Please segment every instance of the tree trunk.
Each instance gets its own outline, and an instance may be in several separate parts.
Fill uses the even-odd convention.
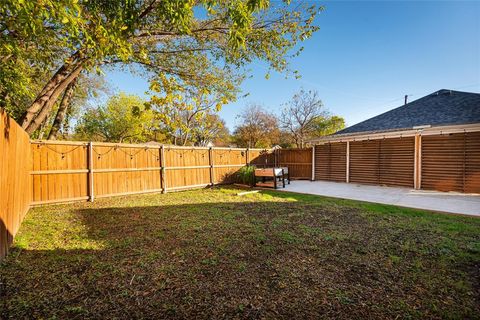
[[[37,110],[37,102],[34,102],[31,107],[27,111],[27,115],[24,122],[23,121],[22,126],[29,135],[36,131],[42,122],[48,115],[51,111],[51,109],[61,93],[65,90],[69,83],[78,77],[79,73],[83,70],[83,66],[80,64],[67,76],[61,81],[57,83],[54,89],[50,93],[46,99],[40,101],[40,105],[38,114],[32,116],[28,122],[28,120],[31,115],[30,111],[34,105]]]
[[[78,67],[83,65],[85,60],[79,59],[80,54],[77,52],[71,56],[67,62],[61,67],[57,71],[47,83],[24,114],[20,120],[21,125],[25,130],[30,126],[32,121],[36,118],[35,115],[48,103],[54,103],[64,88],[58,92],[57,88],[66,82],[65,87],[72,80],[70,76],[73,73],[77,71],[79,72]],[[40,124],[43,121],[39,121],[37,128]],[[53,100],[53,102],[49,101]]]
[[[182,136],[182,141],[183,139],[182,144],[183,146],[187,146],[186,145],[188,141],[189,136],[188,132],[186,133],[185,134],[183,138]]]
[[[41,124],[39,128],[39,133],[37,138],[38,140],[42,140],[46,132],[46,128],[45,128],[50,121],[51,117],[49,115]]]
[[[67,110],[66,115],[63,122],[63,128],[62,132],[63,138],[64,140],[66,138],[70,130],[70,120],[73,114],[73,108],[69,107]]]
[[[67,88],[66,88],[59,107],[55,118],[51,128],[47,140],[56,140],[58,132],[63,122],[73,94],[77,78],[75,78],[72,82],[68,84]]]

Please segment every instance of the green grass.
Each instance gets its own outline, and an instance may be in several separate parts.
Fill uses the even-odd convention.
[[[34,318],[48,319],[85,318],[356,318],[480,318],[480,218],[448,215],[384,205],[273,191],[237,196],[238,189],[226,187],[174,193],[163,195],[156,194],[102,199],[95,202],[41,207],[30,210],[15,241],[13,250],[0,267],[0,318],[11,319]]]

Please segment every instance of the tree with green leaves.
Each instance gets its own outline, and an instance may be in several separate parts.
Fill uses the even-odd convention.
[[[209,120],[217,120],[212,115],[220,110],[222,106],[234,98],[236,94],[236,87],[232,85],[215,89],[216,84],[225,84],[225,81],[219,82],[212,79],[210,88],[204,87],[199,88],[187,82],[180,84],[172,77],[167,77],[163,75],[159,75],[152,82],[150,87],[152,95],[149,104],[158,120],[159,126],[165,129],[169,136],[172,143],[178,145],[196,144],[194,135],[199,133],[200,128],[207,129],[214,129],[203,122]]]
[[[128,95],[121,92],[119,95],[113,96],[109,99],[105,105],[98,108],[91,108],[86,111],[80,119],[75,129],[75,137],[82,140],[88,140],[125,143],[145,142],[149,138],[148,126],[152,124],[153,120],[153,115],[151,111],[145,107],[145,101],[136,95]]]
[[[75,37],[80,33],[77,29],[83,18],[79,15],[80,5],[71,0],[47,0],[43,1],[25,0],[5,0],[0,2],[0,106],[5,107],[11,115],[18,119],[49,80],[53,71],[63,64],[68,63],[65,59],[73,49],[74,45],[66,39]]]
[[[70,0],[46,0],[41,2],[34,0],[7,0],[0,6],[0,51],[2,62],[0,73],[0,102],[8,108],[25,111],[19,119],[23,128],[30,134],[37,130],[69,85],[83,72],[91,72],[110,65],[139,66],[147,73],[175,78],[180,85],[186,82],[198,88],[209,88],[212,81],[217,83],[216,88],[222,87],[221,82],[236,86],[232,79],[242,78],[247,64],[254,60],[266,60],[271,69],[281,72],[288,72],[288,59],[303,50],[297,43],[310,37],[318,28],[313,21],[321,8],[315,5],[287,1],[271,3],[267,0],[234,0],[230,1],[200,0],[106,0],[102,1]],[[12,106],[12,101],[22,95],[27,96],[24,106]],[[28,92],[35,92],[32,100],[28,99]],[[33,79],[37,71],[42,75]],[[32,64],[37,70],[29,70]],[[235,77],[223,77],[233,73]]]
[[[312,137],[319,137],[333,134],[340,130],[345,129],[345,119],[342,117],[334,115],[329,115],[316,119],[313,125],[314,129]]]

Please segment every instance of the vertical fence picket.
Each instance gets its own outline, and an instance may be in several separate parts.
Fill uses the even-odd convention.
[[[89,201],[92,202],[94,201],[94,188],[93,161],[93,145],[91,141],[88,144],[87,152],[88,178],[88,191]]]
[[[350,181],[350,141],[347,141],[346,146],[346,183],[349,183]]]
[[[87,143],[71,141],[32,141],[32,145],[42,145],[45,158],[51,156],[56,156],[59,151],[65,159],[58,165],[54,162],[45,163],[40,167],[35,165],[32,172],[33,190],[47,189],[49,181],[56,181],[55,190],[75,190],[71,192],[42,192],[35,196],[34,205],[86,200],[93,201],[99,198],[121,195],[155,192],[165,193],[169,191],[182,190],[234,182],[235,172],[243,166],[251,164],[263,167],[282,166],[289,167],[290,176],[294,179],[310,179],[312,163],[311,157],[312,149],[285,149],[273,151],[260,149],[238,148],[203,148],[172,146],[160,146],[91,142]],[[161,161],[147,161],[149,152],[154,154]],[[34,156],[34,161],[41,161]],[[153,180],[154,175],[159,178]],[[160,186],[155,182],[159,180]]]
[[[161,183],[162,193],[166,193],[167,192],[166,179],[166,167],[165,160],[164,147],[162,144],[160,151],[161,173]]]
[[[209,167],[210,177],[210,184],[213,186],[215,182],[215,178],[214,173],[215,175],[214,168],[213,152],[213,148],[211,146],[209,149],[209,163],[210,169]]]
[[[33,189],[31,186],[32,176],[30,175],[32,154],[29,137],[17,123],[7,115],[4,110],[0,107],[0,213],[0,262],[6,254],[17,232],[31,202]]]
[[[311,177],[311,181],[314,181],[315,179],[315,145],[313,145],[312,148],[312,162]]]

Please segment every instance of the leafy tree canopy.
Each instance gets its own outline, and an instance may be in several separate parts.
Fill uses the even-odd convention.
[[[106,65],[139,65],[149,74],[157,75],[152,80],[162,82],[164,77],[172,77],[180,86],[217,89],[237,85],[244,75],[246,65],[255,60],[267,61],[271,69],[281,72],[289,72],[287,59],[300,53],[302,49],[297,43],[308,38],[318,29],[314,20],[320,8],[315,5],[287,1],[275,2],[264,0],[238,0],[226,1],[204,0],[101,0],[3,0],[0,7],[0,51],[2,62],[0,69],[0,103],[16,114],[25,111],[20,120],[23,127],[31,134],[44,122],[46,111],[50,110],[66,87],[82,72],[90,72]]]
[[[145,101],[138,96],[121,93],[119,95],[113,96],[109,99],[105,105],[95,109],[92,108],[87,110],[80,119],[76,129],[75,135],[77,139],[84,140],[90,140],[112,142],[145,142],[148,138],[148,134],[147,130],[148,126],[153,120],[153,115],[151,111],[145,108]]]
[[[226,74],[223,79],[212,79],[208,82],[212,85],[199,87],[185,81],[182,85],[177,82],[176,78],[159,75],[152,83],[150,87],[152,95],[149,105],[153,110],[159,126],[167,131],[170,137],[171,143],[182,145],[211,142],[211,138],[209,141],[203,141],[212,133],[205,135],[207,131],[212,130],[216,132],[221,128],[213,129],[219,125],[218,119],[212,115],[219,111],[224,104],[235,98],[237,90],[233,82],[236,81],[234,77],[226,78],[230,76]],[[204,142],[196,141],[198,139]]]
[[[314,128],[313,137],[319,137],[333,134],[336,132],[345,128],[345,122],[344,118],[339,116],[333,115],[325,115],[327,116],[317,118],[314,122],[313,126]]]

